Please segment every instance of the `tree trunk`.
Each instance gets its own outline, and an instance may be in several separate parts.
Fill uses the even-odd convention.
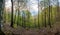
[[[38,1],[38,28],[40,29],[39,17],[39,0]]]
[[[50,16],[51,9],[50,4],[50,0],[49,1],[49,11],[48,22],[51,29],[51,26],[50,17],[51,15]]]
[[[11,0],[12,5],[11,10],[12,11],[11,14],[11,27],[13,27],[13,0]]]
[[[3,0],[0,0],[0,33],[1,35],[5,35],[2,31],[1,29],[1,25],[3,20],[3,16],[4,4]]]

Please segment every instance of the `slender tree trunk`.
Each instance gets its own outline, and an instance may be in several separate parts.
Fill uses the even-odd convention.
[[[1,32],[1,27],[2,15],[2,8],[3,4],[2,6],[3,1],[1,0],[0,1],[0,9],[1,7],[0,12],[0,30]]]
[[[11,0],[12,5],[11,10],[12,11],[11,14],[11,27],[13,27],[13,0]]]
[[[38,1],[38,28],[40,29],[39,17],[39,0]]]
[[[51,28],[50,16],[52,15],[50,15],[51,9],[50,4],[50,0],[49,1],[49,12],[48,10],[49,14],[48,21],[50,28]]]

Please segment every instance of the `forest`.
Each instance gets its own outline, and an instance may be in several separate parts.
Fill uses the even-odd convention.
[[[0,0],[0,34],[3,35],[60,35],[60,0]]]

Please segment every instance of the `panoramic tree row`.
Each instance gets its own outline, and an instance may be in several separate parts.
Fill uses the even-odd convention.
[[[11,10],[7,9],[6,8],[5,6],[4,9],[1,11],[5,11],[3,13],[3,19],[4,23],[6,23],[10,24],[11,27],[16,28],[19,26],[21,27],[28,28],[37,28],[48,27],[49,25],[50,29],[55,22],[56,20],[57,11],[58,12],[60,7],[59,6],[59,0],[40,0],[42,1],[38,0],[38,5],[37,3],[38,7],[38,14],[37,14],[33,16],[30,11],[30,5],[28,5],[28,2],[31,0],[11,0]],[[1,27],[1,22],[0,25]],[[2,14],[2,13],[1,12],[1,14]]]
[[[37,14],[33,16],[32,15],[29,9],[31,7],[28,8],[27,2],[28,4],[29,0],[11,0],[12,5],[11,10],[11,11],[10,13],[7,9],[7,12],[4,13],[4,18],[6,21],[6,22],[10,24],[11,22],[11,27],[14,27],[21,26],[25,28],[38,28],[47,27],[49,25],[51,28],[53,23],[54,25],[56,18],[55,20],[58,9],[59,5],[59,1],[57,0],[44,0],[40,1],[38,0],[38,14]],[[55,5],[55,3],[56,3],[56,4]]]

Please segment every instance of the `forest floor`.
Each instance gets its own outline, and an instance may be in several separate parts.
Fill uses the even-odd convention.
[[[3,29],[1,30],[7,35],[60,35],[60,22],[56,22],[52,27],[53,28],[45,27],[47,28],[35,29],[25,29],[21,27],[19,27],[15,29],[11,27],[10,26],[9,24],[5,24]]]

